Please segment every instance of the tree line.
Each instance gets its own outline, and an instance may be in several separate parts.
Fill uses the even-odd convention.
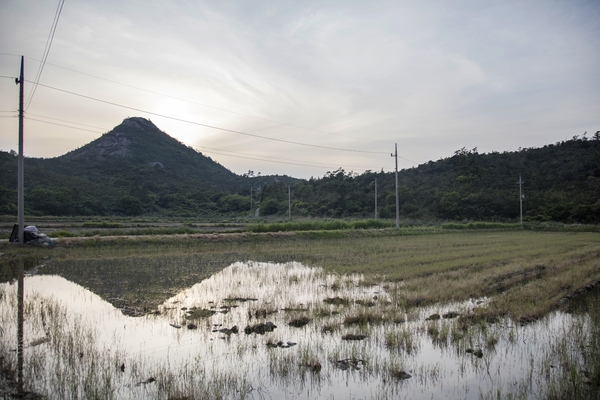
[[[367,171],[360,174],[339,169],[328,172],[322,177],[300,180],[288,178],[241,176],[236,187],[220,188],[214,185],[199,185],[189,178],[181,179],[181,175],[159,167],[124,159],[111,162],[90,164],[89,168],[78,168],[78,173],[69,173],[69,166],[62,161],[27,158],[25,166],[25,205],[27,215],[142,215],[204,217],[229,215],[250,216],[257,207],[262,216],[288,216],[288,184],[291,192],[291,211],[293,217],[337,218],[374,218],[375,178],[378,186],[378,218],[395,218],[395,178],[393,173]],[[515,152],[496,152],[481,154],[475,149],[460,148],[452,156],[398,172],[400,213],[403,219],[428,220],[516,221],[519,217],[519,174],[524,182],[524,219],[531,221],[556,221],[570,223],[600,223],[600,132],[591,137],[578,137],[537,148],[521,149]],[[17,163],[15,153],[0,152],[0,214],[16,215]]]
[[[523,188],[524,219],[531,221],[557,221],[571,223],[600,223],[600,147],[599,132],[590,139],[584,136],[536,148],[521,149],[516,152],[496,152],[481,154],[475,149],[460,148],[450,157],[408,169],[399,172],[399,197],[400,215],[404,218],[424,220],[445,220],[514,221],[520,217],[519,190],[519,174],[524,182]],[[395,178],[393,173],[367,171],[359,175],[339,169],[328,173],[323,177],[299,182],[292,186],[291,206],[293,216],[340,218],[349,217],[369,218],[374,216],[375,200],[375,179],[378,187],[378,213],[381,218],[395,218]],[[288,188],[280,183],[267,186],[260,193],[260,205],[262,213],[286,215],[288,207]]]

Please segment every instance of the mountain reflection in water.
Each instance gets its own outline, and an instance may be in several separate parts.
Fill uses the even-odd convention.
[[[475,299],[462,303],[442,305],[405,311],[396,306],[402,295],[402,285],[382,282],[366,282],[362,275],[338,276],[293,262],[284,264],[248,262],[235,263],[163,302],[154,312],[140,317],[127,316],[99,296],[64,278],[54,275],[37,275],[24,278],[24,380],[26,389],[48,394],[50,398],[87,397],[89,390],[105,390],[103,396],[118,398],[166,398],[178,395],[262,398],[430,398],[434,397],[471,398],[496,394],[523,384],[522,378],[532,375],[557,338],[568,335],[573,324],[589,324],[587,316],[556,312],[534,324],[520,326],[506,320],[469,332],[459,331],[455,314],[468,314],[476,305],[485,306],[486,299]],[[2,350],[16,349],[17,325],[14,312],[17,284],[1,284]],[[531,379],[523,390],[530,396],[539,396],[544,390],[537,379]],[[73,373],[87,375],[87,380],[65,383]]]

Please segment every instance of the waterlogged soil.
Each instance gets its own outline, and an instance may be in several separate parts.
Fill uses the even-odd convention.
[[[525,325],[498,318],[491,323],[474,317],[479,309],[487,307],[488,298],[472,299],[460,303],[403,309],[397,305],[406,303],[400,282],[368,281],[361,275],[340,276],[298,263],[237,262],[213,274],[210,268],[188,278],[147,276],[144,284],[132,278],[115,296],[137,287],[147,288],[167,278],[174,288],[196,279],[195,283],[173,294],[164,289],[151,299],[164,299],[159,303],[146,302],[146,309],[136,317],[125,314],[111,295],[102,297],[82,287],[91,275],[77,282],[55,275],[33,275],[25,277],[25,380],[27,390],[47,394],[49,398],[84,397],[100,393],[103,398],[135,399],[158,398],[203,398],[372,399],[489,398],[511,393],[524,397],[546,398],[551,384],[567,368],[585,371],[587,361],[578,349],[567,349],[573,363],[565,366],[550,352],[577,328],[584,334],[594,322],[580,305],[567,312],[557,311],[542,319]],[[13,354],[16,347],[16,283],[0,285],[0,315],[2,319],[2,343],[4,354]],[[104,269],[116,266],[93,265],[99,280]]]
[[[154,310],[167,299],[173,296],[183,289],[189,287],[207,278],[223,268],[223,264],[234,262],[235,258],[228,260],[205,260],[199,261],[193,254],[183,256],[159,256],[147,257],[88,259],[84,261],[65,260],[54,262],[45,262],[43,268],[39,268],[34,272],[42,274],[58,274],[100,296],[127,315],[136,316],[144,315]]]

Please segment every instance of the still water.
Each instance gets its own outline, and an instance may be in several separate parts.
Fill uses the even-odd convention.
[[[577,329],[585,331],[590,323],[588,315],[556,312],[541,320],[523,327],[506,319],[491,323],[479,322],[465,329],[457,315],[468,316],[476,307],[485,307],[489,299],[472,299],[463,303],[403,309],[397,305],[403,294],[401,284],[367,281],[362,275],[343,276],[326,274],[323,270],[294,263],[237,262],[168,299],[144,316],[132,317],[83,287],[57,275],[26,275],[24,282],[24,383],[26,390],[47,394],[49,398],[103,398],[132,399],[158,398],[343,399],[406,399],[503,397],[506,392],[541,398],[560,367],[553,359],[552,351]],[[1,345],[3,353],[15,355],[17,347],[17,286],[17,282],[0,284]]]

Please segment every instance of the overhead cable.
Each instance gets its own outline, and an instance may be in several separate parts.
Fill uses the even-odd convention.
[[[360,140],[380,143],[391,144],[391,142],[342,134],[325,131],[293,124],[247,114],[229,110],[186,99],[171,95],[143,88],[91,74],[79,71],[69,68],[50,63],[46,63],[49,65],[66,70],[112,83],[138,90],[157,95],[208,108],[263,121],[315,132],[320,133],[337,136]],[[32,58],[31,59],[38,62],[40,61]]]
[[[74,129],[82,131],[86,131],[96,133],[104,133],[88,129],[70,126],[68,125],[51,122],[28,117],[29,116],[25,116],[26,119],[32,121],[58,126]]]
[[[275,163],[293,165],[309,167],[322,168],[330,168],[325,166],[300,163],[293,162],[279,161],[263,159],[252,157],[244,156],[229,154],[213,151],[210,151],[206,153],[213,154],[217,154],[219,155],[232,157],[246,159],[261,161]]]
[[[284,159],[275,157],[265,156],[258,156],[246,153],[242,153],[224,149],[214,148],[206,146],[195,146],[195,150],[204,149],[209,149],[204,153],[211,153],[239,158],[243,158],[261,161],[274,162],[278,162],[284,164],[290,164],[290,160],[296,162],[294,165],[299,165],[324,168],[340,167],[338,165],[318,163],[316,163],[321,165],[309,164],[305,161],[289,159],[289,158]],[[55,118],[36,114],[29,113],[26,119],[33,121],[84,131],[96,133],[103,133],[108,131],[107,129],[98,127]],[[101,132],[72,126],[33,118],[30,116],[36,116],[62,122],[94,128],[101,130]],[[345,166],[348,167],[362,169],[364,168],[362,167],[347,165]],[[1,118],[12,118],[15,116],[0,117]],[[276,160],[288,160],[286,161],[278,161]],[[235,153],[233,154],[225,154],[227,153]],[[236,154],[242,154],[241,156]]]
[[[312,144],[292,141],[264,136],[231,129],[223,128],[216,126],[188,120],[167,115],[153,112],[134,107],[128,106],[113,102],[77,93],[43,84],[37,84],[40,86],[61,92],[107,104],[130,110],[139,112],[172,120],[213,129],[261,139],[274,141],[296,145],[339,151],[358,153],[381,154],[390,154],[387,152],[371,151],[339,148]],[[406,160],[412,162],[412,161],[405,159]]]
[[[264,121],[311,131],[321,133],[337,136],[360,140],[390,144],[391,142],[348,135],[330,132],[279,121],[274,120],[229,110],[182,98],[163,93],[142,88],[132,85],[91,74],[55,64],[46,62],[45,64],[76,73],[119,85],[161,96],[217,110],[229,113]],[[397,146],[423,157],[427,157],[421,154],[400,144]],[[418,165],[419,163],[400,156],[398,157]],[[5,53],[0,52],[1,55],[18,56],[17,54]],[[40,62],[42,61],[29,57],[25,57],[34,61]]]
[[[296,164],[299,165],[305,165],[306,161],[290,159],[288,158],[281,158],[266,156],[260,156],[248,153],[237,152],[229,150],[215,148],[204,146],[195,146],[196,150],[203,149],[208,149],[208,151],[202,151],[208,153],[223,154],[218,152],[223,152],[228,153],[241,154],[245,157],[254,157],[250,159],[253,159],[262,161],[275,162],[281,162],[279,160],[285,160],[281,163],[287,163],[290,161],[292,161],[304,164]],[[340,167],[339,165],[320,163],[317,162],[316,164],[320,164],[321,167],[326,168],[336,168]],[[347,165],[345,166],[360,169],[364,169],[362,167]],[[314,163],[312,166],[316,166]]]
[[[59,0],[59,2],[51,28],[47,40],[42,59],[41,63],[36,76],[32,90],[24,110],[27,110],[29,107],[35,94],[40,79],[53,42],[53,40],[61,13],[65,0]]]
[[[37,114],[29,113],[27,114],[31,116],[36,116],[42,118],[63,122],[76,125],[79,125],[91,128],[97,129],[102,131],[102,133],[107,132],[111,129],[100,127],[84,124],[66,120],[46,116]]]

